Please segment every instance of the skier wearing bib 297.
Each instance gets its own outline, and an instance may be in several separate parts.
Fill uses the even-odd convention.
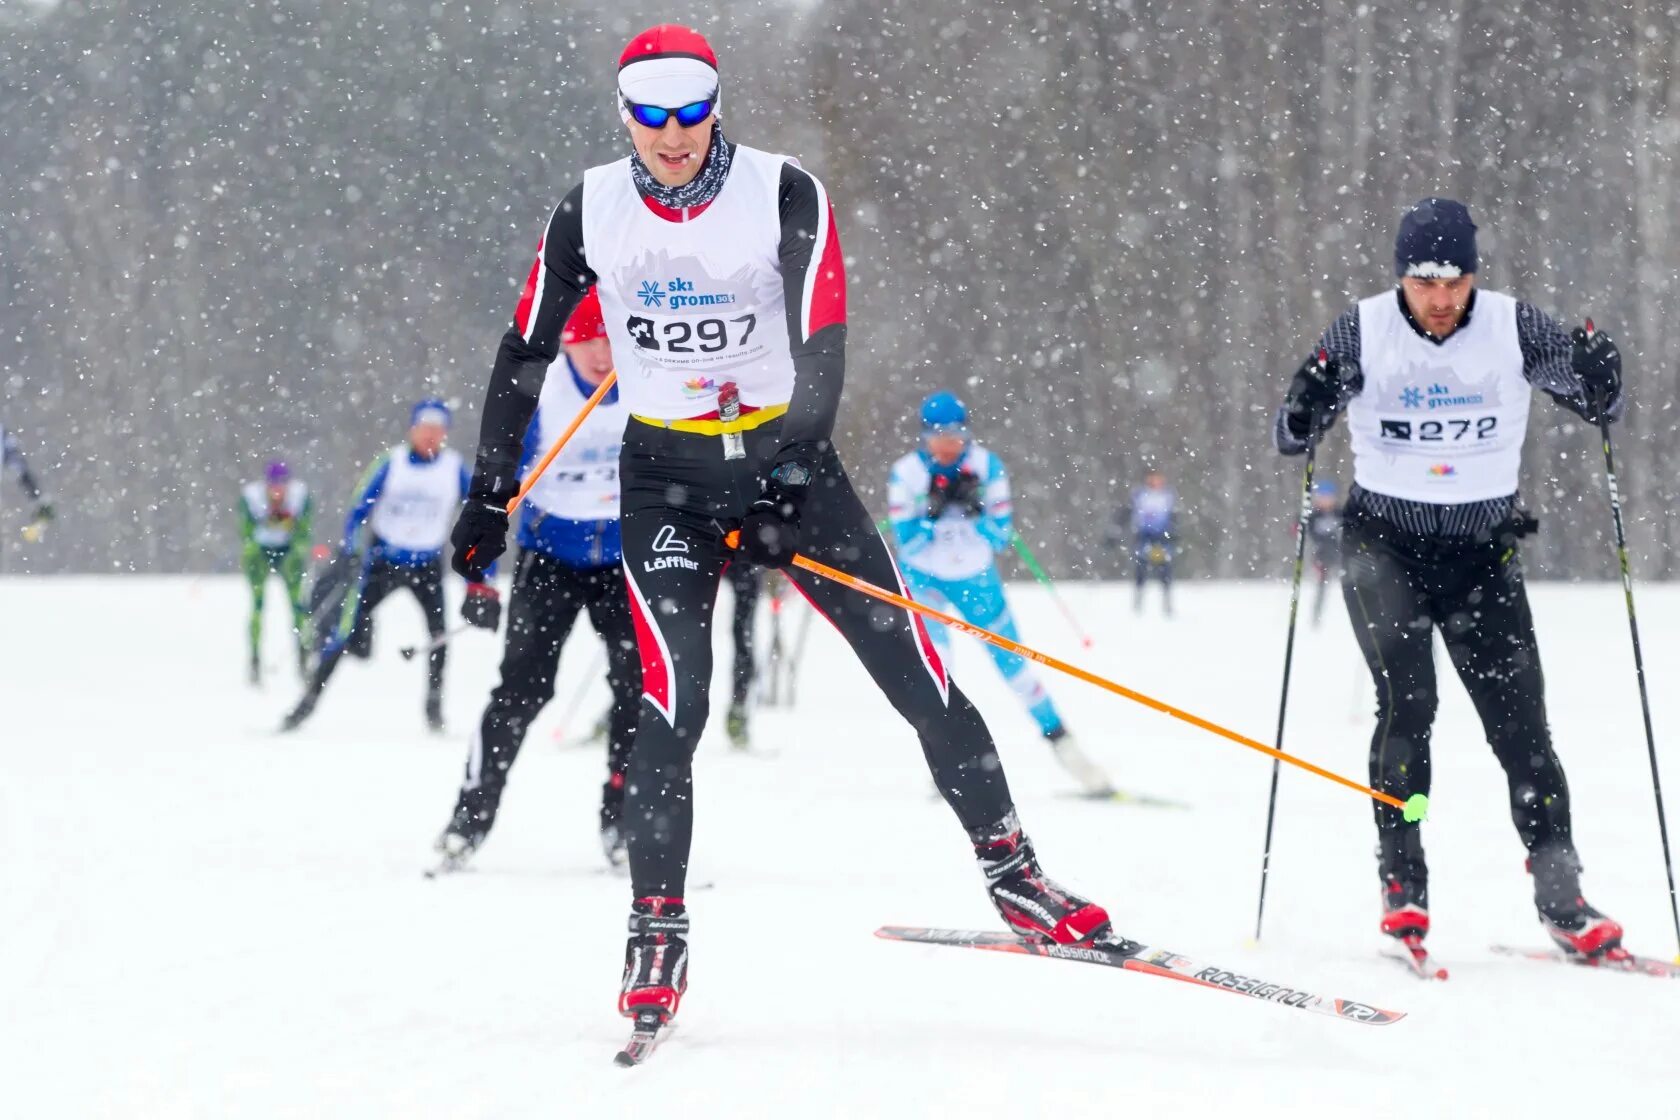
[[[1281,452],[1299,455],[1347,409],[1356,477],[1343,512],[1343,593],[1357,640],[1377,688],[1377,725],[1370,751],[1370,784],[1401,799],[1430,790],[1430,732],[1438,705],[1431,635],[1438,628],[1508,781],[1511,814],[1528,853],[1536,906],[1544,928],[1565,951],[1590,957],[1618,950],[1623,928],[1586,903],[1580,887],[1581,863],[1572,838],[1569,790],[1548,729],[1538,648],[1516,542],[1534,523],[1517,509],[1516,495],[1532,385],[1593,424],[1620,415],[1621,358],[1604,332],[1568,331],[1533,305],[1473,285],[1478,263],[1474,225],[1464,205],[1432,197],[1416,204],[1402,217],[1394,249],[1399,288],[1363,300],[1334,321],[1294,377],[1274,429]],[[1407,823],[1399,810],[1375,802],[1385,933],[1404,940],[1421,938],[1429,929],[1426,866],[1419,823]]]
[[[240,506],[242,550],[241,566],[251,589],[251,612],[249,624],[249,679],[253,685],[261,682],[260,652],[266,585],[271,574],[279,574],[286,591],[294,629],[300,672],[307,672],[308,645],[306,640],[308,612],[303,593],[303,579],[310,552],[313,499],[306,484],[293,477],[286,463],[276,460],[267,465],[263,481],[251,481],[242,488]]]
[[[1014,532],[1010,483],[1001,459],[970,438],[966,405],[953,394],[945,390],[931,395],[921,405],[922,445],[893,464],[888,483],[889,522],[913,597],[934,607],[953,611],[967,622],[1016,641],[1020,639],[993,556],[1008,549]],[[1106,778],[1075,744],[1039,678],[1020,655],[987,644],[987,648],[999,672],[1024,705],[1060,761],[1093,796],[1109,796],[1115,791]],[[949,651],[947,627],[929,622],[929,631],[943,654]]]
[[[356,582],[344,600],[337,626],[326,640],[302,698],[285,719],[281,730],[292,731],[310,716],[347,647],[368,647],[374,608],[393,591],[406,587],[420,604],[434,644],[429,653],[426,719],[432,730],[442,730],[442,696],[446,651],[438,639],[444,634],[446,617],[442,557],[452,515],[465,495],[470,477],[459,453],[444,447],[452,414],[443,401],[428,398],[412,407],[407,442],[377,456],[355,491],[344,527],[340,551],[361,556]],[[480,579],[469,586],[463,610],[493,627],[501,609],[494,590]],[[361,539],[366,525],[368,540],[364,550]]]
[[[739,529],[741,559],[782,570],[838,629],[888,701],[916,731],[935,782],[970,838],[994,906],[1013,930],[1045,941],[1080,942],[1108,934],[1107,913],[1045,877],[1021,828],[986,725],[945,670],[918,617],[792,566],[796,553],[895,591],[905,586],[831,444],[845,374],[845,265],[827,191],[797,160],[727,142],[717,118],[719,79],[716,57],[702,35],[686,27],[663,24],[636,35],[619,58],[618,101],[635,152],[623,160],[590,169],[554,212],[490,380],[471,495],[453,531],[456,570],[473,580],[506,548],[505,503],[518,484],[519,441],[571,310],[597,281],[629,421],[621,463],[624,564],[642,661],[643,693],[625,813],[633,894],[619,1008],[643,1029],[675,1014],[687,983],[689,920],[684,899],[694,814],[693,756],[708,718],[714,603],[730,550],[725,535]]]
[[[640,666],[621,562],[619,460],[627,414],[614,387],[589,414],[521,505],[520,554],[514,573],[501,675],[472,739],[465,773],[451,821],[436,843],[445,870],[459,869],[481,844],[495,822],[507,778],[531,723],[553,695],[562,647],[580,613],[585,610],[606,648],[612,703],[607,719],[608,769],[600,811],[601,838],[608,861],[616,865],[625,859],[620,824],[628,763],[641,692]],[[615,367],[598,300],[593,292],[577,305],[561,336],[565,355],[546,379],[523,444],[520,473],[526,474]]]

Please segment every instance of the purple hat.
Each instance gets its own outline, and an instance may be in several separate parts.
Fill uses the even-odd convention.
[[[272,485],[288,482],[291,477],[291,473],[286,463],[280,460],[273,460],[266,467],[265,476],[266,482]]]

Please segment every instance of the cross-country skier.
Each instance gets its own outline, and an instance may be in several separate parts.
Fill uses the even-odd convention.
[[[54,507],[45,496],[41,487],[32,472],[12,432],[0,423],[0,468],[9,469],[13,472],[26,496],[35,504],[31,519],[22,532],[27,541],[34,544],[43,538],[46,527],[55,515]]]
[[[307,673],[308,643],[308,612],[302,583],[310,555],[313,499],[306,484],[295,478],[284,461],[269,462],[263,479],[243,485],[239,507],[241,530],[241,566],[251,590],[251,613],[249,623],[249,679],[252,684],[261,683],[261,642],[266,584],[272,573],[281,576],[290,608],[300,671]]]
[[[1018,632],[994,557],[1009,548],[1014,531],[1011,486],[1002,459],[970,438],[966,405],[949,390],[928,395],[920,408],[921,446],[892,464],[888,482],[889,521],[908,584],[915,599],[955,613],[968,622],[1019,642]],[[1022,656],[991,645],[986,646],[1000,674],[1026,708],[1057,757],[1092,795],[1112,795],[1114,787],[1074,742],[1038,676]],[[945,625],[931,622],[928,629],[943,655],[949,652],[949,636]]]
[[[406,587],[420,604],[434,645],[429,652],[425,714],[430,729],[442,730],[442,693],[447,650],[438,640],[444,634],[446,617],[442,558],[452,515],[465,496],[470,476],[459,453],[446,447],[451,412],[442,400],[426,399],[413,406],[406,442],[381,454],[372,462],[353,496],[340,545],[341,553],[360,555],[359,577],[344,601],[338,625],[319,652],[317,664],[296,707],[285,718],[281,730],[294,730],[310,716],[348,645],[366,643],[374,608],[393,591]],[[469,583],[464,611],[487,614],[500,609],[493,590],[482,578]],[[365,549],[361,540],[365,524],[368,533]]]
[[[790,566],[796,552],[898,591],[904,586],[831,442],[843,385],[846,335],[844,265],[831,206],[822,184],[793,159],[726,142],[716,115],[719,91],[716,57],[700,33],[664,24],[636,35],[619,58],[618,95],[634,154],[588,171],[551,216],[513,326],[503,338],[489,386],[471,495],[454,530],[454,564],[471,580],[505,548],[504,504],[518,483],[519,442],[567,316],[596,281],[630,414],[622,461],[624,561],[643,667],[643,696],[625,813],[634,898],[619,1007],[626,1014],[662,1020],[676,1011],[687,981],[689,923],[683,899],[693,823],[692,757],[708,715],[713,604],[729,552],[724,534],[739,527],[743,559],[784,569],[849,642],[883,694],[918,733],[936,783],[969,835],[994,904],[1007,923],[1027,937],[1078,943],[1109,929],[1104,909],[1047,879],[1023,833],[989,734],[974,707],[951,681],[918,618]]]
[[[1158,579],[1162,587],[1163,614],[1172,615],[1171,594],[1175,540],[1174,527],[1176,495],[1159,469],[1151,469],[1146,476],[1144,485],[1133,490],[1129,510],[1131,541],[1134,563],[1134,612],[1141,612],[1146,586],[1150,579]]]
[[[1580,885],[1581,863],[1571,836],[1570,793],[1547,725],[1541,664],[1516,544],[1524,529],[1516,497],[1532,385],[1591,422],[1620,413],[1621,359],[1608,334],[1568,331],[1533,305],[1473,285],[1479,263],[1473,222],[1465,205],[1447,198],[1426,198],[1403,214],[1394,246],[1398,288],[1362,300],[1335,320],[1295,374],[1275,426],[1276,444],[1284,454],[1299,454],[1347,408],[1356,476],[1343,513],[1343,597],[1376,686],[1377,722],[1370,753],[1370,784],[1401,799],[1430,790],[1430,736],[1438,699],[1430,643],[1438,628],[1508,781],[1512,817],[1529,856],[1536,906],[1546,931],[1567,951],[1594,956],[1620,945],[1622,927],[1585,902]],[[1428,933],[1427,871],[1419,824],[1405,822],[1400,811],[1376,802],[1384,932],[1406,940]]]
[[[460,867],[481,844],[494,824],[507,776],[532,721],[553,695],[562,646],[583,610],[605,645],[613,701],[608,718],[608,777],[603,787],[600,820],[603,849],[612,864],[624,861],[624,844],[620,825],[627,767],[641,693],[641,673],[622,566],[619,521],[619,459],[627,414],[615,386],[597,405],[532,489],[520,509],[519,559],[514,571],[508,628],[500,676],[471,741],[465,773],[450,823],[436,842],[447,869]],[[615,367],[597,296],[592,291],[575,309],[560,336],[565,355],[543,383],[537,409],[524,437],[519,474],[526,474]],[[468,617],[494,630],[494,614]]]
[[[1311,552],[1311,561],[1316,580],[1315,595],[1311,622],[1315,628],[1320,624],[1331,578],[1339,575],[1341,568],[1341,543],[1342,513],[1335,482],[1328,480],[1319,480],[1314,483],[1310,509],[1305,527]]]

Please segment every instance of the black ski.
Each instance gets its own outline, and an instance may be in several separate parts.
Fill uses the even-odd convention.
[[[631,1067],[641,1064],[652,1054],[659,1041],[663,1036],[662,1031],[668,1021],[664,1010],[656,1008],[645,1008],[637,1014],[629,1041],[614,1057],[614,1063],[621,1067]]]
[[[1107,966],[1163,977],[1358,1023],[1387,1026],[1404,1018],[1406,1013],[1378,1008],[1362,1002],[1324,996],[1249,976],[1111,934],[1101,940],[1073,945],[1047,944],[1026,940],[1011,933],[889,926],[876,930],[876,936],[890,940],[970,948],[1060,959]]]

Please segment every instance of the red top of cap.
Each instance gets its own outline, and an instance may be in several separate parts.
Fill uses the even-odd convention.
[[[562,332],[562,343],[575,344],[606,336],[603,314],[596,289],[591,287],[569,318]]]
[[[716,56],[706,39],[698,32],[686,26],[675,24],[661,24],[647,29],[634,37],[620,55],[619,64],[620,70],[634,62],[650,59],[670,57],[691,57],[703,61],[714,69],[718,67]]]

